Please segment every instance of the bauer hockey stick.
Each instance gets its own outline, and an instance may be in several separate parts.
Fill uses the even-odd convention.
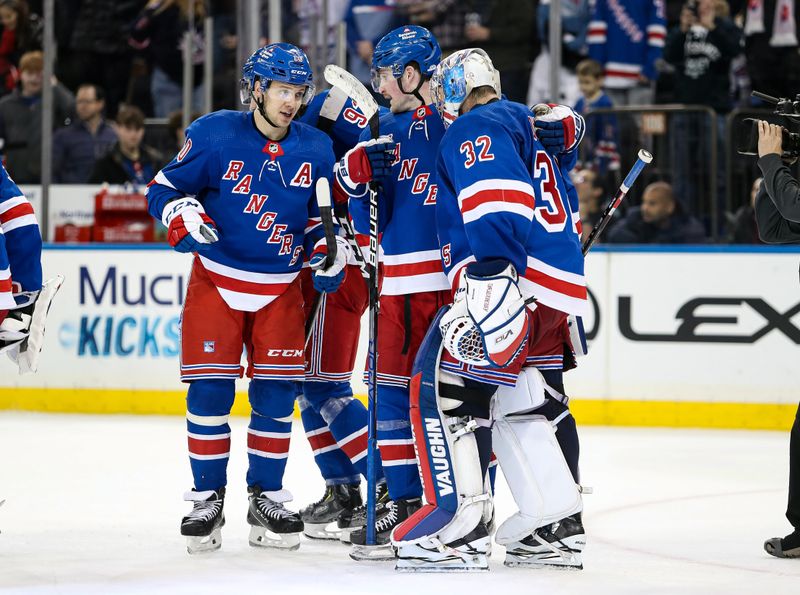
[[[319,209],[324,231],[327,253],[323,268],[329,268],[335,261],[338,249],[336,243],[332,209],[330,186],[329,182],[327,178],[322,177],[317,179],[315,188],[316,200]],[[312,305],[310,314],[306,322],[305,333],[305,344],[307,345],[312,333],[313,328],[316,322],[323,299],[323,295],[320,291],[316,296]]]
[[[369,243],[369,311],[368,386],[368,427],[367,472],[366,539],[366,545],[372,546],[376,544],[375,519],[376,514],[377,428],[377,342],[379,305],[378,276],[378,210],[377,187],[376,182],[370,182],[369,215],[370,226]],[[365,86],[349,73],[336,65],[327,65],[324,71],[324,78],[330,85],[343,91],[350,97],[369,122],[371,137],[375,140],[379,135],[379,122],[378,105]]]
[[[632,167],[614,196],[605,209],[600,218],[593,228],[589,236],[582,246],[582,252],[585,257],[599,236],[608,225],[615,212],[646,165],[652,162],[653,158],[652,154],[641,148],[638,153],[638,159]]]

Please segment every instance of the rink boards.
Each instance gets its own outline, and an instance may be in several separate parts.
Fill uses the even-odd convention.
[[[710,247],[594,249],[586,264],[593,309],[585,322],[590,338],[590,353],[566,378],[572,409],[581,424],[785,429],[791,425],[799,395],[795,373],[800,333],[800,293],[797,288],[800,248],[784,247]],[[0,359],[0,408],[49,411],[183,414],[185,387],[178,381],[179,318],[192,258],[167,249],[104,245],[100,246],[47,246],[43,258],[46,278],[60,272],[67,278],[52,308],[38,375],[20,377],[9,360]],[[234,408],[239,414],[247,411],[246,396],[242,391]],[[360,362],[365,362],[366,328],[363,324]],[[367,392],[357,373],[354,378],[355,393]]]

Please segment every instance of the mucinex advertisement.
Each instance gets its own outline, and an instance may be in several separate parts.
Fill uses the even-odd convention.
[[[589,353],[566,378],[567,390],[573,397],[590,399],[768,403],[797,403],[795,372],[800,334],[800,296],[797,290],[798,252],[733,252],[597,251],[587,258],[587,271],[593,306],[584,323],[591,342]],[[52,307],[38,374],[19,377],[10,361],[0,361],[0,386],[180,391],[178,368],[181,309],[192,258],[164,248],[124,249],[65,247],[44,250],[45,277],[60,273],[67,278]],[[366,358],[366,317],[362,326],[361,349],[353,381],[356,394],[367,392],[359,373]]]

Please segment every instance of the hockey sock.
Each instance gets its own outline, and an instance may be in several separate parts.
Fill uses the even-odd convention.
[[[367,411],[361,402],[352,397],[352,390],[348,382],[306,382],[306,397],[314,409],[319,412],[324,421],[328,426],[339,447],[349,458],[356,470],[365,477],[367,473],[367,430],[368,416]],[[383,470],[379,467],[377,477],[383,477]]]
[[[409,396],[408,389],[390,385],[381,384],[379,390],[378,416],[377,423],[378,444],[390,498],[393,500],[418,498],[423,494],[418,472],[409,416]]]
[[[298,401],[304,430],[312,449],[315,461],[327,485],[348,484],[360,482],[360,477],[347,455],[337,446],[335,438],[322,418],[311,406],[304,396],[298,396]]]
[[[230,450],[230,428],[228,424],[229,414],[234,401],[235,387],[233,380],[194,380],[189,385],[187,397],[187,426],[190,463],[196,491],[217,490],[227,484],[226,471]]]
[[[282,489],[282,480],[288,455],[295,393],[293,383],[286,381],[262,380],[251,380],[248,391],[249,399],[252,410],[247,439],[249,467],[247,474],[247,486],[259,485],[263,491],[276,491]]]

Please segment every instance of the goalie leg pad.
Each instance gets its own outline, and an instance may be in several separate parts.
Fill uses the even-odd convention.
[[[494,402],[493,448],[519,510],[498,528],[496,540],[500,545],[522,540],[537,528],[552,523],[582,510],[580,493],[557,441],[551,422],[541,415],[530,413],[529,404],[538,402],[541,398],[530,395],[514,395],[515,391],[526,391],[535,386],[531,374],[539,372],[527,367],[514,388],[501,387]],[[516,403],[522,409],[516,412],[510,403]],[[504,397],[508,397],[507,403],[503,404]]]
[[[474,434],[477,425],[473,419],[448,415],[442,411],[438,387],[442,340],[438,325],[443,309],[433,323],[421,346],[414,364],[411,381],[411,420],[426,504],[392,532],[392,541],[398,551],[397,569],[421,571],[479,570],[488,568],[489,537],[482,523],[484,503],[490,496],[485,493],[478,449]]]

